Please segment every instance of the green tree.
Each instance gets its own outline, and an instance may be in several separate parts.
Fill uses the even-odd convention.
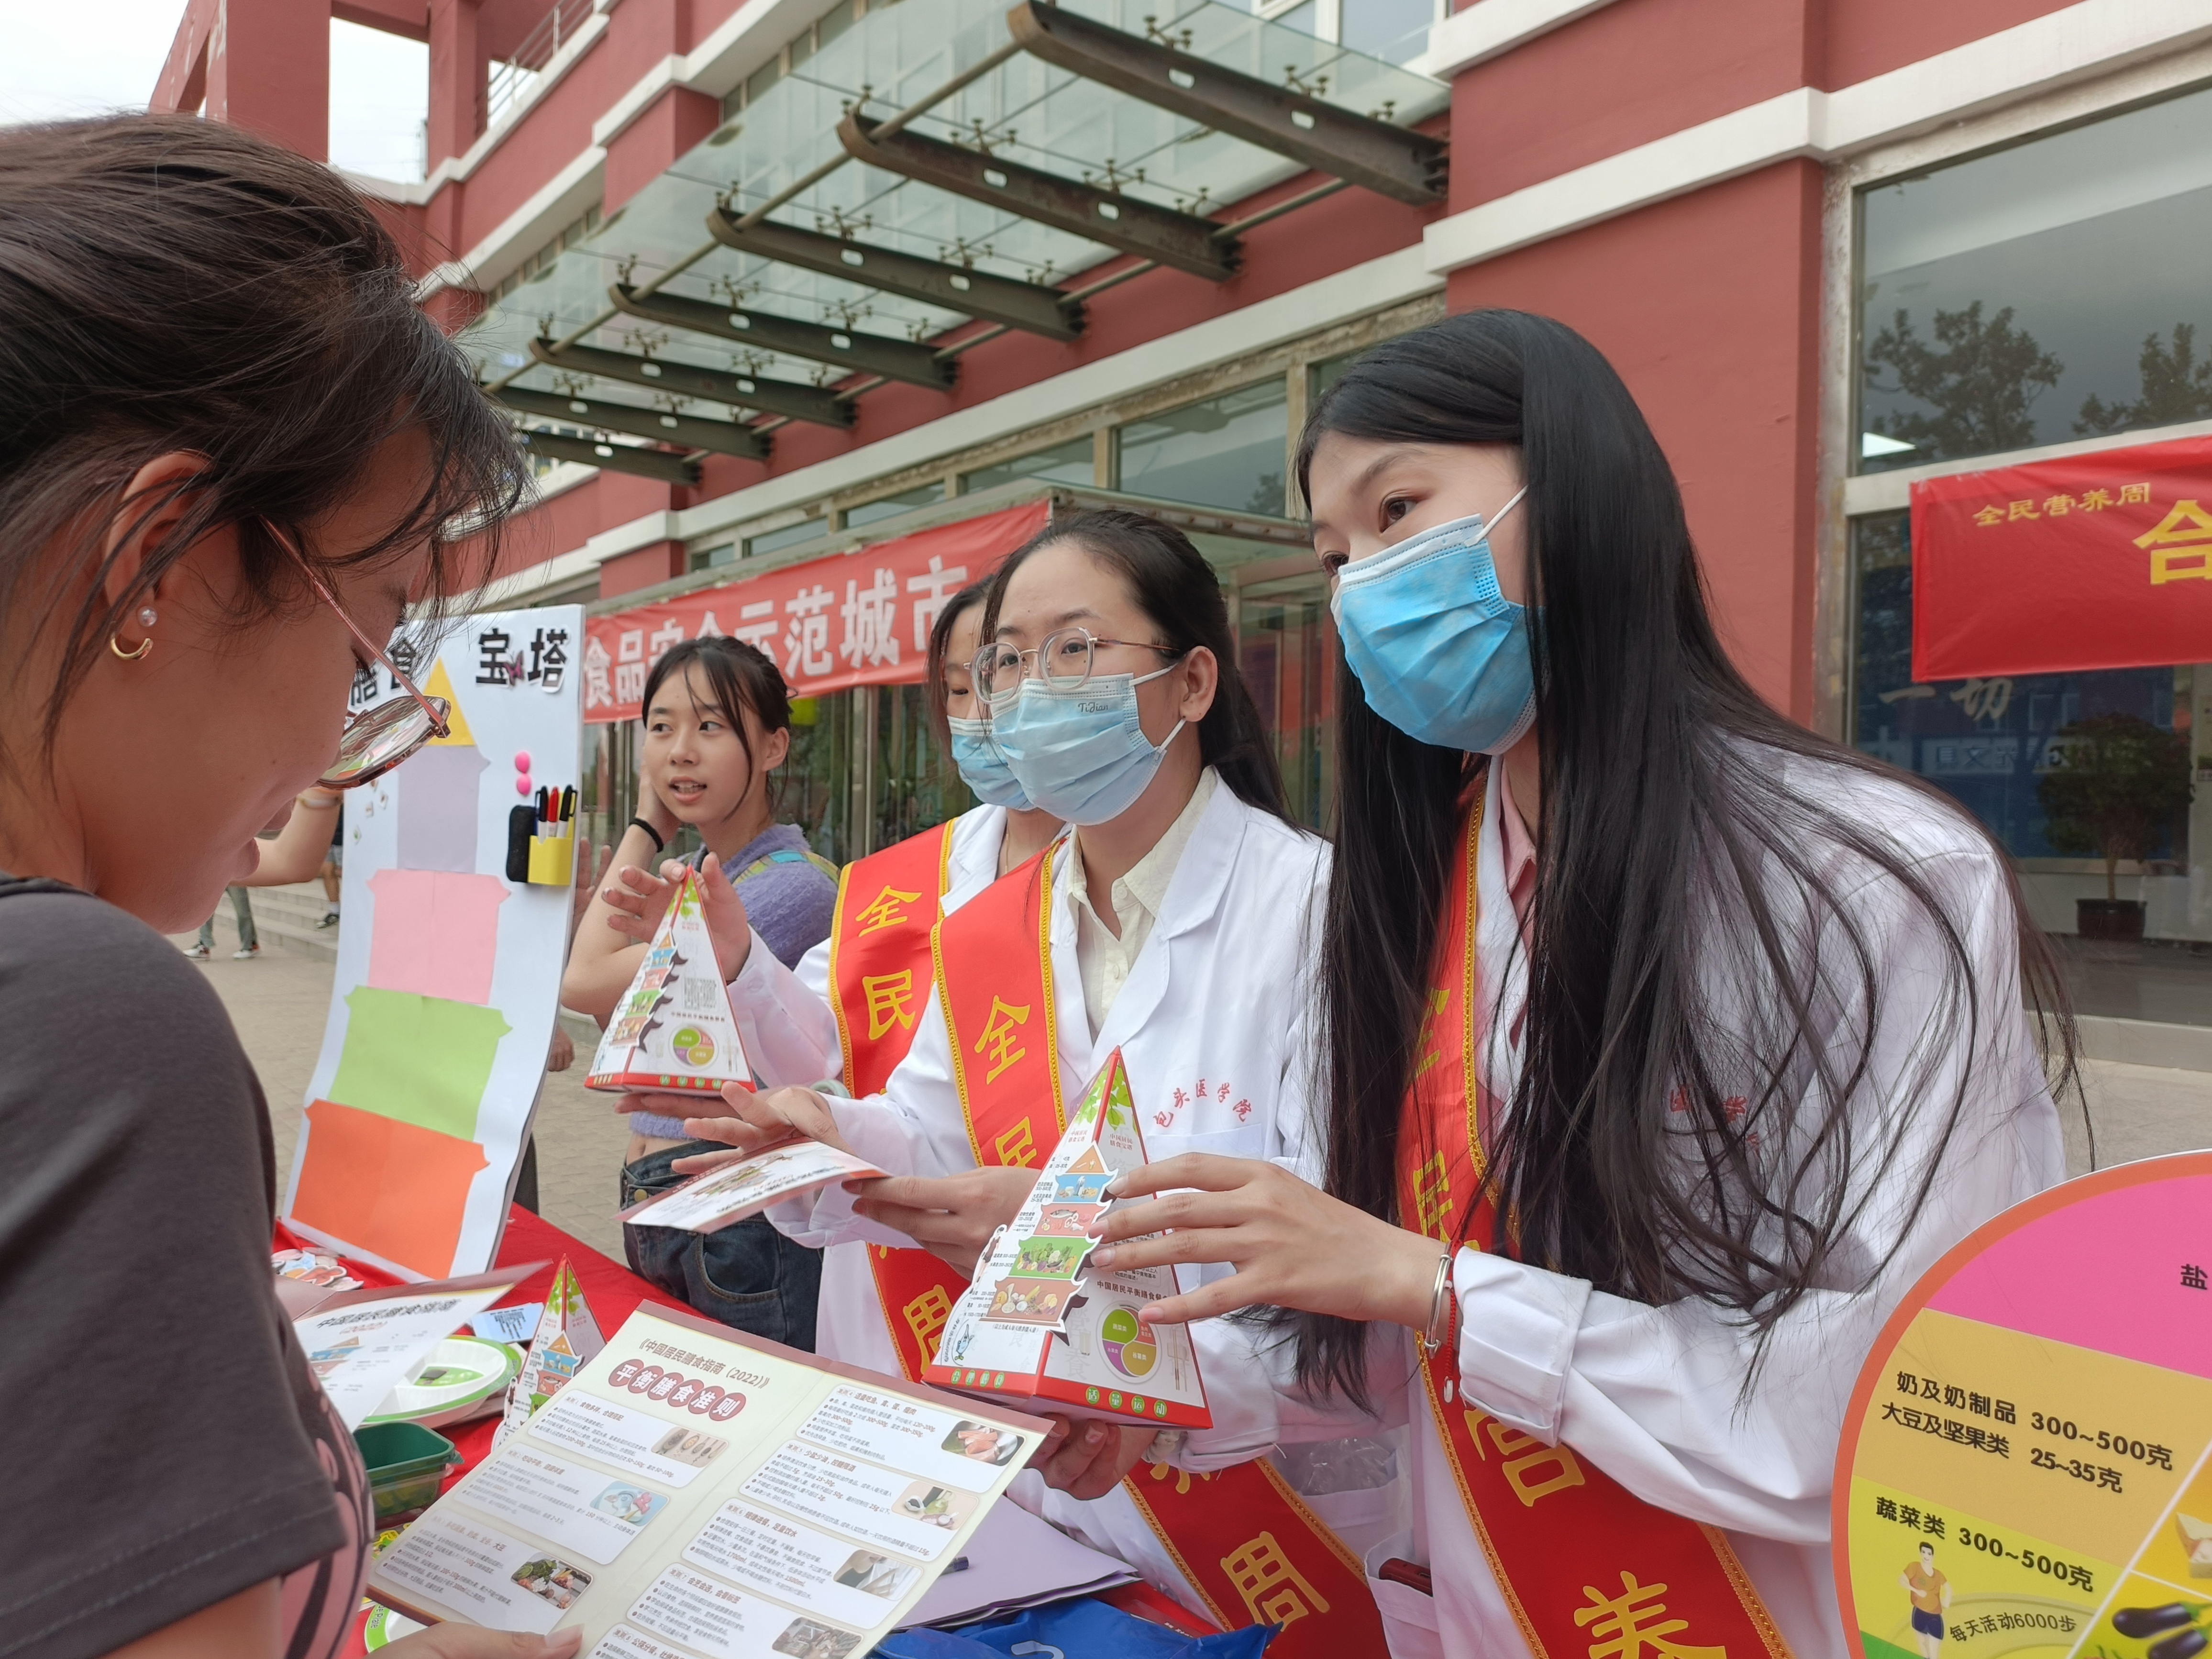
[[[2200,363],[2194,356],[2194,325],[2179,322],[2172,328],[2170,345],[2154,332],[2145,337],[2139,359],[2140,395],[2133,403],[2107,404],[2093,394],[2083,404],[2073,429],[2081,435],[2108,434],[2132,428],[2212,419],[2212,356]]]
[[[2057,732],[2058,763],[2039,782],[2037,794],[2046,815],[2045,838],[2062,854],[2100,856],[2106,862],[2108,900],[2117,900],[2117,865],[2123,860],[2146,860],[2155,845],[2160,830],[2191,800],[2190,739],[2131,714],[2108,714],[2076,721]]]
[[[1979,300],[1958,311],[1936,311],[1933,345],[1920,337],[1905,308],[1866,345],[1864,375],[1869,390],[1908,395],[1936,412],[1886,413],[1875,418],[1869,429],[1911,444],[1929,459],[2025,447],[2034,442],[2037,430],[2029,408],[2041,392],[2055,387],[2064,366],[2024,331],[2013,327],[2014,308],[2003,307],[1984,321]],[[1880,370],[1885,365],[1893,371],[1896,385],[1881,385]]]

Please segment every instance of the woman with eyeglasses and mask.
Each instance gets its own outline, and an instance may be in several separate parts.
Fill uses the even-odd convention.
[[[823,1325],[824,1354],[914,1376],[932,1357],[937,1328],[993,1231],[1014,1218],[1087,1080],[1120,1048],[1153,1157],[1197,1151],[1279,1160],[1319,1176],[1304,1067],[1327,848],[1290,817],[1272,744],[1238,672],[1222,587],[1200,553],[1178,531],[1134,514],[1102,511],[1056,522],[1008,558],[994,582],[975,678],[988,700],[990,737],[1028,801],[1074,830],[946,916],[909,1051],[877,1094],[845,1100],[801,1089],[728,1093],[738,1118],[692,1122],[690,1131],[746,1149],[793,1129],[848,1148],[896,1177],[776,1206],[770,1218],[804,1242],[920,1245],[848,1322]],[[1243,1540],[1269,1531],[1330,1607],[1298,1621],[1282,1651],[1292,1655],[1373,1651],[1381,1633],[1351,1554],[1294,1492],[1262,1454],[1293,1432],[1298,1408],[1279,1398],[1252,1331],[1212,1321],[1196,1332],[1213,1428],[1185,1437],[1093,1422],[1074,1425],[1035,1466],[1054,1489],[1028,1500],[1194,1607],[1242,1626],[1249,1615],[1223,1563]]]
[[[1877,1332],[1914,1279],[1978,1224],[2063,1176],[2059,1123],[2023,994],[2068,1028],[2051,959],[1998,846],[1951,799],[1775,713],[1733,666],[1712,624],[1674,477],[1625,386],[1590,344],[1550,319],[1490,311],[1456,317],[1370,351],[1314,410],[1297,459],[1350,670],[1340,688],[1338,833],[1324,971],[1325,1172],[1201,1156],[1156,1162],[1117,1190],[1175,1194],[1109,1217],[1096,1266],[1225,1260],[1238,1271],[1143,1312],[1145,1325],[1273,1309],[1307,1399],[1396,1405],[1413,1425],[1413,1528],[1369,1555],[1399,1659],[1579,1653],[1639,1630],[1668,1635],[1673,1650],[1839,1659],[1847,1652],[1828,1553],[1832,1475],[1844,1407]]]
[[[929,939],[936,921],[1043,848],[1060,829],[1060,820],[1028,805],[978,717],[972,676],[988,583],[982,580],[951,596],[933,626],[926,654],[927,687],[940,741],[983,805],[848,866],[837,881],[827,932],[794,965],[757,930],[746,882],[705,884],[702,905],[757,1081],[764,1086],[837,1080],[849,1093],[872,1094],[904,1056],[933,976]],[[703,1237],[654,1227],[624,1229],[632,1266],[706,1312],[778,1340],[850,1354],[860,1342],[851,1331],[819,1338],[822,1323],[879,1331],[878,1293],[896,1293],[918,1250],[890,1261],[856,1241],[816,1257],[755,1218]],[[634,1155],[624,1177],[624,1202],[635,1203],[686,1177],[696,1152],[681,1138],[698,1097],[659,1093],[629,1096],[623,1104],[665,1139]],[[674,883],[633,865],[619,868],[601,890],[606,920],[618,934],[647,939],[665,917]],[[579,949],[572,957],[567,1001],[595,1014],[607,1012],[578,990]],[[684,646],[658,663],[644,698],[650,722],[661,670]],[[779,1311],[763,1321],[763,1291],[776,1297]],[[606,983],[610,1000],[628,985],[628,972]],[[802,1299],[795,1257],[809,1263]],[[803,1299],[803,1325],[790,1310]]]
[[[380,774],[441,729],[447,710],[411,687],[349,725],[349,689],[367,667],[402,678],[380,650],[412,602],[432,605],[481,581],[528,474],[462,357],[413,303],[413,283],[378,216],[332,173],[234,127],[185,118],[126,118],[0,131],[0,1644],[46,1659],[320,1659],[338,1650],[357,1608],[374,1526],[358,1451],[309,1370],[275,1295],[270,1259],[276,1173],[264,1098],[219,999],[163,935],[194,926],[257,862],[256,836],[317,784],[338,790]],[[390,1652],[454,1659],[572,1655],[577,1643],[442,1626],[395,1643]]]

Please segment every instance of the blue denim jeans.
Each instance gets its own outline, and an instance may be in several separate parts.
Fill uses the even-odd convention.
[[[759,1337],[810,1352],[814,1349],[822,1253],[787,1240],[763,1216],[755,1216],[709,1234],[697,1234],[673,1228],[623,1226],[625,1254],[632,1271],[708,1317]],[[621,1173],[620,1207],[629,1208],[688,1179],[670,1168],[676,1158],[723,1149],[717,1143],[695,1142],[657,1152],[624,1167]]]

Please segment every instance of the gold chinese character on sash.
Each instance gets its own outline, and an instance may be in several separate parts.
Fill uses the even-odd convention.
[[[862,977],[860,983],[866,1004],[869,1023],[869,1037],[872,1042],[880,1039],[895,1024],[911,1031],[918,1017],[911,1004],[915,991],[913,969],[908,968],[894,974]]]
[[[860,934],[866,934],[884,928],[904,925],[911,920],[903,907],[919,902],[921,893],[904,891],[886,884],[869,904],[855,915],[854,921],[860,924],[858,930]]]
[[[1025,1024],[1030,1014],[1030,1006],[1012,1006],[994,996],[984,1028],[973,1046],[973,1052],[986,1056],[988,1067],[985,1082],[995,1081],[1003,1073],[1026,1055],[1026,1048],[1017,1044],[1017,1027]]]
[[[1030,1119],[1025,1117],[1014,1126],[997,1137],[994,1146],[1002,1165],[1008,1167],[1028,1167],[1034,1162],[1036,1153]]]
[[[2151,501],[2151,489],[2148,482],[2123,485],[2119,497],[2120,504],[2149,504]]]
[[[1450,1181],[1446,1153],[1440,1150],[1414,1172],[1414,1193],[1419,1231],[1424,1235],[1442,1240],[1447,1237],[1444,1225],[1454,1206],[1449,1189]]]
[[[1565,1446],[1547,1446],[1534,1436],[1505,1425],[1480,1410],[1465,1411],[1468,1437],[1478,1455],[1487,1461],[1488,1454],[1482,1442],[1486,1429],[1492,1443],[1506,1460],[1500,1468],[1523,1506],[1534,1507],[1541,1498],[1561,1491],[1585,1485],[1584,1474],[1573,1452]]]
[[[1164,1462],[1150,1463],[1150,1478],[1156,1481],[1164,1481],[1173,1476],[1176,1483],[1175,1491],[1177,1495],[1187,1494],[1192,1488],[1194,1480],[1203,1482],[1212,1480],[1215,1477],[1212,1472],[1194,1474]]]
[[[1669,1638],[1687,1629],[1687,1620],[1666,1618],[1666,1607],[1657,1599],[1668,1591],[1666,1583],[1639,1584],[1632,1573],[1622,1571],[1620,1595],[1607,1597],[1595,1586],[1583,1587],[1591,1605],[1574,1609],[1574,1621],[1595,1638],[1588,1650],[1589,1659],[1644,1659],[1646,1650],[1662,1659],[1725,1659],[1725,1646],[1700,1647],[1680,1644]]]
[[[1255,1622],[1289,1625],[1309,1613],[1327,1613],[1330,1605],[1297,1570],[1270,1531],[1263,1531],[1220,1562]]]
[[[2152,553],[2151,585],[2191,578],[2212,580],[2212,517],[2193,499],[2178,500],[2163,520],[2152,530],[2134,539],[2136,544]]]
[[[952,1305],[945,1288],[934,1284],[903,1308],[902,1313],[924,1355],[933,1352],[937,1340],[949,1319]]]
[[[1441,988],[1431,988],[1427,994],[1427,1007],[1424,1015],[1421,1031],[1421,1053],[1413,1072],[1416,1081],[1443,1059],[1443,1050],[1437,1026],[1448,1005],[1448,993]]]
[[[2109,490],[2098,487],[2085,492],[2077,499],[2076,505],[2081,511],[2090,512],[2103,511],[2115,504],[2114,498]]]

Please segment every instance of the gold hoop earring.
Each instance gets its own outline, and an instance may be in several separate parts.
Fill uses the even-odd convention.
[[[122,647],[118,636],[111,634],[110,647],[112,653],[118,658],[125,661],[134,662],[144,658],[151,649],[153,642],[150,635],[142,640],[135,650],[126,650]]]

